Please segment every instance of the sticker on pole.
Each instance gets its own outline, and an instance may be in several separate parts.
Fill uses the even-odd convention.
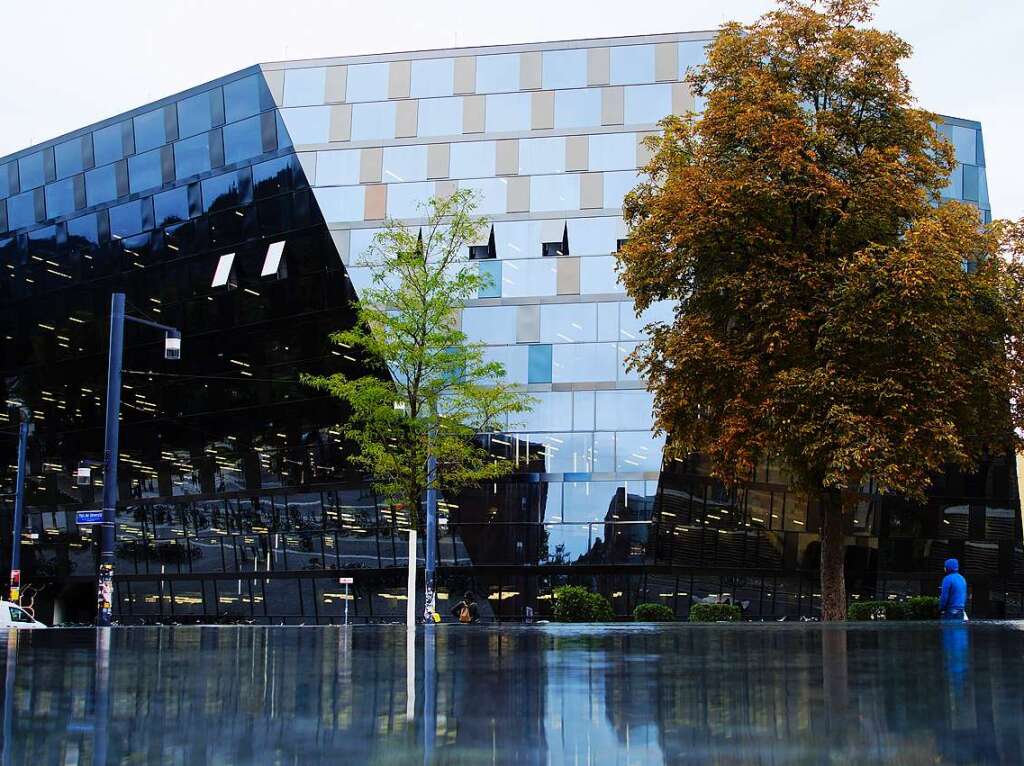
[[[338,583],[344,585],[349,585],[354,584],[354,578],[350,577],[340,577]]]
[[[100,509],[99,511],[76,511],[76,523],[79,525],[84,525],[99,524],[103,522],[103,513]]]

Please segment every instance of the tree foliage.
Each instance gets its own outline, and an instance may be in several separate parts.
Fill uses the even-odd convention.
[[[669,433],[668,456],[703,454],[718,477],[730,482],[745,478],[766,455],[782,458],[797,486],[822,497],[823,612],[828,620],[845,614],[842,525],[869,477],[885,490],[921,497],[933,473],[949,460],[969,468],[989,449],[1005,450],[1021,425],[1022,313],[1021,225],[1002,222],[982,227],[975,207],[939,199],[955,163],[953,149],[933,127],[940,118],[917,107],[901,65],[912,49],[896,35],[864,26],[872,19],[873,0],[782,0],[779,8],[750,25],[726,24],[708,49],[707,64],[689,73],[688,83],[707,102],[703,114],[675,116],[663,120],[664,136],[649,139],[653,155],[644,180],[624,202],[631,235],[618,258],[622,279],[639,312],[658,300],[678,301],[673,322],[655,325],[631,359],[655,392],[656,427]]]
[[[506,372],[500,363],[485,360],[482,345],[469,342],[458,321],[463,304],[476,297],[487,277],[465,261],[466,244],[473,242],[486,223],[473,215],[476,203],[471,191],[461,190],[447,197],[433,197],[423,206],[424,225],[411,227],[389,220],[357,264],[369,270],[370,284],[360,292],[356,326],[332,335],[330,340],[350,355],[355,349],[373,369],[361,377],[304,375],[304,381],[347,402],[352,416],[340,427],[356,449],[350,460],[371,475],[375,490],[387,500],[408,510],[414,524],[428,483],[427,458],[430,453],[437,459],[436,488],[450,492],[476,482],[497,479],[511,471],[511,463],[488,453],[479,437],[508,429],[507,417],[527,411],[533,400],[503,381]]]

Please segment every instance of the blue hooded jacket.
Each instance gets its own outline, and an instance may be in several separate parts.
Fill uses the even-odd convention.
[[[967,584],[965,578],[958,572],[959,564],[957,559],[952,558],[945,561],[945,569],[947,573],[942,582],[939,608],[942,613],[948,610],[957,610],[964,611],[967,597]]]

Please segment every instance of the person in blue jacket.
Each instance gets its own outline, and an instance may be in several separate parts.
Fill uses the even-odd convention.
[[[957,559],[951,558],[945,561],[945,570],[946,574],[942,581],[939,608],[942,619],[951,620],[963,620],[967,596],[967,583],[965,579],[959,572],[959,564]]]

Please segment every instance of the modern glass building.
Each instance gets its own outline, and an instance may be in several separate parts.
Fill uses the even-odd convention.
[[[327,344],[327,333],[348,326],[367,272],[359,257],[389,216],[416,225],[423,200],[461,188],[475,189],[490,226],[465,255],[493,280],[462,312],[462,328],[538,400],[535,409],[489,445],[516,463],[514,477],[443,500],[440,598],[472,587],[494,615],[514,619],[527,605],[544,614],[555,584],[579,581],[604,591],[623,615],[640,601],[664,601],[683,616],[695,599],[738,599],[751,616],[810,615],[817,609],[817,502],[794,494],[776,466],[764,465],[740,492],[726,493],[694,463],[662,466],[662,440],[651,433],[651,395],[624,363],[650,320],[670,315],[665,304],[638,318],[616,278],[614,254],[626,234],[620,208],[647,156],[642,140],[666,114],[701,108],[682,79],[702,58],[711,33],[686,33],[282,62],[253,67],[0,159],[0,376],[7,401],[24,400],[35,410],[22,581],[32,584],[43,617],[91,620],[96,556],[94,531],[75,524],[74,511],[95,506],[100,496],[109,294],[126,291],[130,313],[182,328],[183,360],[164,361],[160,336],[128,326],[121,442],[115,613],[124,622],[172,619],[322,622],[340,619],[345,601],[336,578],[356,573],[352,613],[359,619],[394,619],[402,615],[405,514],[379,501],[349,466],[337,425],[346,415],[338,403],[296,383],[298,372],[356,371],[364,361]],[[974,585],[975,611],[1020,613],[1024,571],[1015,467],[996,457],[978,476],[940,476],[926,508],[870,492],[850,530],[848,563],[852,593],[885,595],[934,591],[942,558],[959,554]],[[946,194],[973,203],[990,219],[981,125],[949,117],[941,127],[956,147],[958,165]],[[14,473],[13,415],[6,415],[4,442],[12,457],[0,469],[9,514]],[[85,485],[75,481],[80,467],[92,470]]]

